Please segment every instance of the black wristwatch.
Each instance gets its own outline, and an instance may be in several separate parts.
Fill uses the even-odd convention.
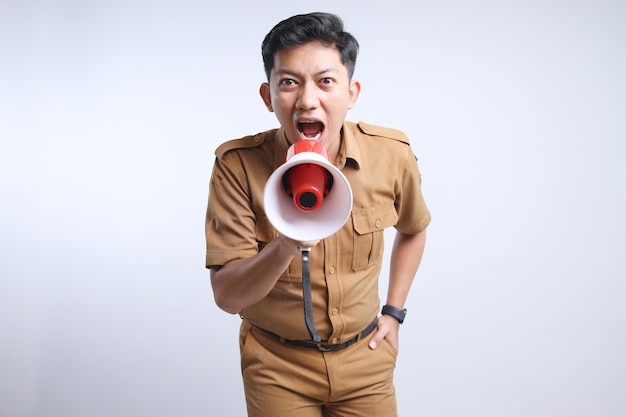
[[[386,305],[385,304],[382,308],[381,314],[384,315],[388,315],[394,318],[401,324],[402,324],[405,318],[407,311],[407,309],[400,309],[392,306]]]

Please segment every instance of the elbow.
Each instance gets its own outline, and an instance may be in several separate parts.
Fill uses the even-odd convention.
[[[238,314],[241,310],[241,308],[233,303],[226,297],[220,297],[214,290],[214,299],[217,307],[226,312],[230,314]]]
[[[230,314],[237,314],[241,311],[242,307],[237,304],[236,298],[230,295],[225,293],[223,289],[219,288],[219,285],[215,285],[214,280],[212,280],[212,285],[215,304],[222,310]]]
[[[239,297],[233,296],[232,292],[224,284],[223,280],[221,280],[217,273],[217,270],[211,268],[211,283],[215,304],[222,310],[230,314],[237,314],[244,308],[237,302]]]

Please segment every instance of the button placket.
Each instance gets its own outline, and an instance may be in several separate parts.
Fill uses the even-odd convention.
[[[328,343],[337,344],[343,327],[340,311],[341,299],[341,285],[339,281],[337,262],[338,258],[337,249],[338,241],[337,235],[324,239],[326,271],[326,279],[328,295],[328,316],[331,326]]]

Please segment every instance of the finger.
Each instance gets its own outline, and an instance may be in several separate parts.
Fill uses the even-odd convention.
[[[315,240],[317,241],[300,242],[300,246],[305,247],[311,248],[315,246],[319,243],[319,240]]]
[[[373,350],[377,348],[384,338],[386,334],[379,330],[374,334],[374,335],[370,341],[368,347]]]

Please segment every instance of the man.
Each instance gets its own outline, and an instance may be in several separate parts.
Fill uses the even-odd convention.
[[[216,304],[226,312],[240,314],[243,320],[240,331],[241,363],[248,415],[256,417],[341,416],[397,416],[393,376],[398,349],[398,332],[405,313],[404,304],[423,254],[426,228],[430,221],[430,214],[422,198],[420,173],[408,140],[402,132],[367,124],[346,122],[346,114],[357,102],[361,87],[358,81],[352,79],[359,45],[353,36],[344,31],[342,20],[325,12],[294,16],[279,23],[264,38],[262,49],[267,81],[260,86],[260,95],[267,109],[276,115],[281,128],[224,143],[217,149],[210,187],[206,223],[206,265],[209,269]],[[264,186],[273,171],[283,163],[288,147],[299,140],[319,140],[328,150],[333,163],[348,178],[353,194],[352,212],[347,222],[337,233],[320,241],[295,241],[277,232],[267,218],[263,202]],[[310,246],[310,273],[314,326],[323,341],[315,343],[304,324],[301,250]],[[385,305],[379,317],[378,277],[382,266],[384,228],[392,226],[397,230],[391,254],[389,284]]]

